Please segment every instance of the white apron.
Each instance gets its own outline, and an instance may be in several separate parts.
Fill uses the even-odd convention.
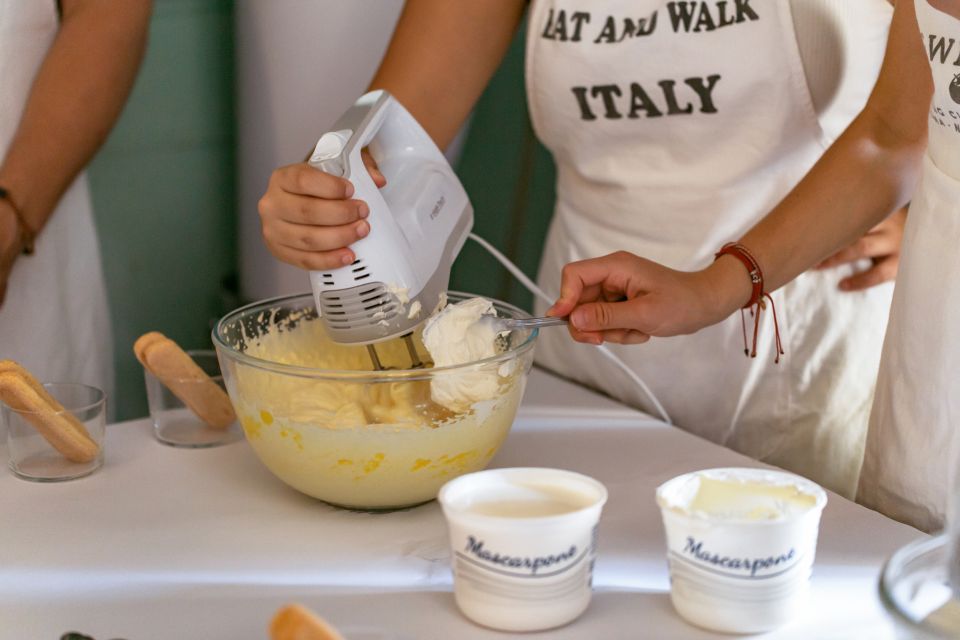
[[[930,145],[918,191],[913,200],[903,242],[903,251],[884,349],[858,496],[861,503],[928,532],[943,527],[951,456],[960,444],[960,211],[960,21],[931,8],[925,0],[916,0],[917,16],[925,47],[929,52],[930,36],[952,48],[945,57],[936,54],[932,65],[935,90],[929,127]],[[954,175],[944,172],[949,166]]]
[[[86,178],[81,175],[68,190],[37,240],[35,255],[18,257],[11,275],[5,301],[0,308],[0,358],[20,361],[41,380],[85,383],[112,391],[112,359],[107,301]],[[59,27],[55,0],[0,0],[0,159],[5,155],[17,127],[34,78]]]
[[[848,69],[834,103],[819,120],[806,83],[788,0],[740,0],[736,2],[652,3],[660,8],[641,14],[632,0],[609,0],[587,4],[573,0],[535,0],[531,11],[527,50],[527,92],[535,131],[553,153],[558,169],[557,204],[540,270],[541,283],[550,295],[558,293],[561,268],[569,262],[623,249],[681,270],[705,268],[722,245],[740,237],[790,191],[824,152],[840,117],[848,122],[864,104],[879,71],[892,9],[884,0],[837,0],[862,5],[849,29]],[[846,496],[853,496],[862,459],[866,428],[892,287],[885,286],[854,294],[836,290],[844,270],[805,274],[774,294],[787,356],[775,366],[772,319],[766,313],[756,360],[744,358],[740,314],[692,336],[653,340],[644,346],[613,347],[652,388],[678,426],[746,454],[802,474]],[[642,392],[589,346],[576,344],[561,331],[544,331],[537,356],[544,366],[651,412],[651,405]]]

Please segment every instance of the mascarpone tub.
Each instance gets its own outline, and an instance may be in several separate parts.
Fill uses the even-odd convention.
[[[656,496],[662,515],[666,534],[671,582],[671,600],[679,615],[696,626],[726,633],[758,633],[775,629],[795,617],[804,602],[814,560],[821,514],[827,500],[825,491],[814,483],[795,475],[775,470],[730,468],[699,471],[674,478],[658,488]]]

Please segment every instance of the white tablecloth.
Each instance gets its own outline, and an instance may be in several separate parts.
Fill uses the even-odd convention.
[[[0,640],[54,639],[67,630],[78,630],[96,638],[138,640],[263,638],[271,614],[285,602],[300,601],[363,638],[362,627],[395,630],[401,639],[432,640],[508,637],[474,626],[459,615],[453,601],[444,521],[435,502],[412,510],[383,514],[358,513],[335,509],[291,490],[265,470],[244,441],[210,450],[173,449],[155,442],[147,419],[108,426],[105,467],[86,479],[57,484],[32,484],[7,475],[0,478]],[[611,493],[600,528],[600,552],[595,575],[596,597],[586,615],[568,627],[544,634],[548,638],[721,638],[686,625],[671,610],[662,528],[653,495],[657,485],[682,472],[718,466],[757,466],[750,460],[536,370],[514,427],[493,466],[556,466],[585,473],[603,481]],[[922,534],[832,494],[823,519],[810,603],[803,618],[769,638],[892,638],[876,594],[876,577],[888,554]]]

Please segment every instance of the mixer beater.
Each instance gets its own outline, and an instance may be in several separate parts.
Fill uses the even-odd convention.
[[[401,336],[411,360],[411,369],[423,369],[425,365],[417,352],[416,347],[413,341],[413,332]],[[393,369],[391,367],[385,367],[380,360],[379,355],[374,344],[367,344],[366,347],[374,369],[380,371]]]

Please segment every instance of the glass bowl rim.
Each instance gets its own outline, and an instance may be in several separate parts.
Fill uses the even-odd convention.
[[[944,635],[938,630],[924,626],[906,614],[893,594],[893,590],[890,583],[894,572],[901,573],[905,565],[921,557],[940,550],[948,545],[947,534],[940,534],[915,540],[899,548],[887,559],[882,568],[878,582],[879,597],[884,608],[897,622],[915,631],[919,631],[931,638],[942,638],[946,639],[951,636]]]
[[[227,356],[247,365],[263,370],[301,378],[322,379],[346,382],[384,382],[428,380],[443,372],[468,372],[513,360],[531,350],[539,333],[539,329],[533,329],[524,341],[516,347],[497,355],[470,363],[420,369],[402,369],[378,371],[372,370],[344,370],[322,369],[280,363],[249,355],[227,344],[220,336],[223,327],[253,310],[304,298],[313,301],[312,293],[303,292],[279,296],[249,303],[231,311],[218,320],[213,329],[211,337],[218,353],[223,350]],[[519,318],[532,317],[529,313],[511,304],[492,298],[488,298],[496,308],[511,312]],[[449,299],[461,300],[482,296],[452,290],[447,292]]]

